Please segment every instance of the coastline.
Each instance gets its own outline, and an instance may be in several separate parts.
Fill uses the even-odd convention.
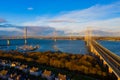
[[[26,64],[30,66],[34,66],[39,67],[39,68],[44,70],[46,69],[52,71],[56,76],[59,72],[60,73],[67,75],[70,78],[74,80],[78,80],[84,77],[85,78],[86,78],[85,80],[88,78],[89,80],[91,77],[91,80],[99,79],[103,79],[106,80],[110,78],[110,76],[106,69],[101,69],[104,68],[100,65],[98,63],[93,56],[86,54],[82,55],[84,54],[75,54],[59,53],[61,54],[57,53],[53,53],[49,51],[47,52],[30,52],[23,54],[19,52],[13,51],[5,53],[7,52],[4,52],[0,51],[0,59],[4,59],[9,60],[21,62],[21,63]],[[82,76],[77,76],[77,75],[81,75]],[[111,77],[112,79],[112,76]]]

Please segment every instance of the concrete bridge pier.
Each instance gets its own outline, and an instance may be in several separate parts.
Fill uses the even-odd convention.
[[[107,65],[107,62],[103,60],[103,64],[106,65]]]
[[[112,68],[108,67],[109,74],[110,73],[112,73],[112,71],[113,73]]]
[[[7,43],[8,47],[10,44],[10,40],[8,38]]]
[[[93,46],[91,46],[92,51],[90,51],[96,55],[96,56],[100,57],[99,53],[95,50]]]
[[[108,68],[107,63],[103,60],[102,59],[103,63],[104,68],[106,68],[109,72]]]
[[[27,44],[27,40],[25,38],[25,46]]]

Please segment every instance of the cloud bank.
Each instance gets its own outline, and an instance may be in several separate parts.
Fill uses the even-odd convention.
[[[30,25],[35,26],[48,26],[53,27],[58,30],[64,30],[66,32],[78,32],[83,30],[87,27],[90,27],[98,29],[103,29],[104,31],[104,29],[108,30],[112,29],[116,30],[120,29],[120,2],[117,2],[112,4],[106,5],[100,5],[98,4],[82,10],[76,10],[67,12],[66,10],[66,12],[62,12],[55,16],[48,16],[50,15],[44,16],[40,16],[38,17],[37,15],[37,19],[33,21],[30,21],[22,23],[22,25],[26,26]]]
[[[0,19],[0,23],[8,22],[4,19],[2,18],[0,18]]]
[[[19,34],[23,35],[24,30],[23,32],[23,27],[27,26],[28,27],[33,27],[29,29],[29,35],[53,35],[53,32],[56,31],[57,31],[59,35],[70,35],[72,33],[78,34],[82,34],[83,35],[86,28],[88,27],[97,31],[99,31],[96,33],[101,33],[101,30],[103,34],[102,35],[106,34],[107,31],[107,34],[113,33],[118,34],[120,31],[120,2],[117,2],[112,4],[106,5],[100,5],[98,4],[82,10],[77,10],[62,12],[58,14],[53,16],[49,15],[37,16],[31,21],[23,22],[25,23],[19,23],[22,24],[17,26],[9,24],[0,25],[0,34],[4,35],[5,34],[7,35],[14,32],[15,35],[19,35]],[[6,20],[2,18],[0,18],[0,22],[1,24],[6,22]],[[28,8],[28,10],[33,10],[33,8]],[[38,27],[40,28],[35,28]],[[20,28],[21,26],[22,28]]]

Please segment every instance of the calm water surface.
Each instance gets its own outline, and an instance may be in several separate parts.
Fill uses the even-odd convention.
[[[103,40],[99,41],[98,42],[111,51],[116,54],[120,56],[120,41],[106,41],[104,40],[102,41]]]
[[[54,40],[44,39],[28,39],[27,42],[28,40],[28,45],[40,45],[40,48],[35,51],[40,51],[42,52],[51,50],[49,51],[55,51],[54,47],[52,46],[56,45],[59,50],[63,52],[71,53],[76,54],[83,54],[87,53],[87,48],[86,50],[85,44],[83,40],[58,40],[55,42]],[[111,41],[99,40],[98,42],[105,47],[116,54],[120,56],[120,41]],[[7,45],[7,40],[0,40],[0,45],[3,47],[0,47],[1,50],[9,50],[13,49],[14,50],[18,47],[24,45],[24,39],[18,39],[14,40],[10,40],[10,44],[12,45],[8,46],[3,46],[6,45]]]
[[[83,54],[87,53],[87,49],[86,49],[84,41],[80,40],[57,40],[56,42],[53,40],[38,39],[28,39],[27,42],[28,40],[28,45],[40,45],[40,48],[35,51],[42,51],[40,52],[49,51],[47,50],[55,51],[53,47],[55,44],[59,50],[63,52],[71,53],[76,54]],[[12,45],[8,46],[6,47],[8,48],[5,47],[0,48],[3,50],[9,50],[13,49],[14,50],[18,47],[24,45],[24,40],[22,39],[19,39],[15,40],[10,40],[10,44]],[[7,45],[7,41],[5,40],[0,40],[0,45]]]

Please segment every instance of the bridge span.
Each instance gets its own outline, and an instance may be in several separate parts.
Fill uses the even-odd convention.
[[[118,56],[107,49],[101,45],[96,41],[95,40],[87,39],[90,41],[86,41],[87,43],[87,45],[92,53],[99,57],[103,62],[103,64],[108,66],[108,69],[110,73],[114,73],[117,78],[117,80],[120,80],[120,56]]]

